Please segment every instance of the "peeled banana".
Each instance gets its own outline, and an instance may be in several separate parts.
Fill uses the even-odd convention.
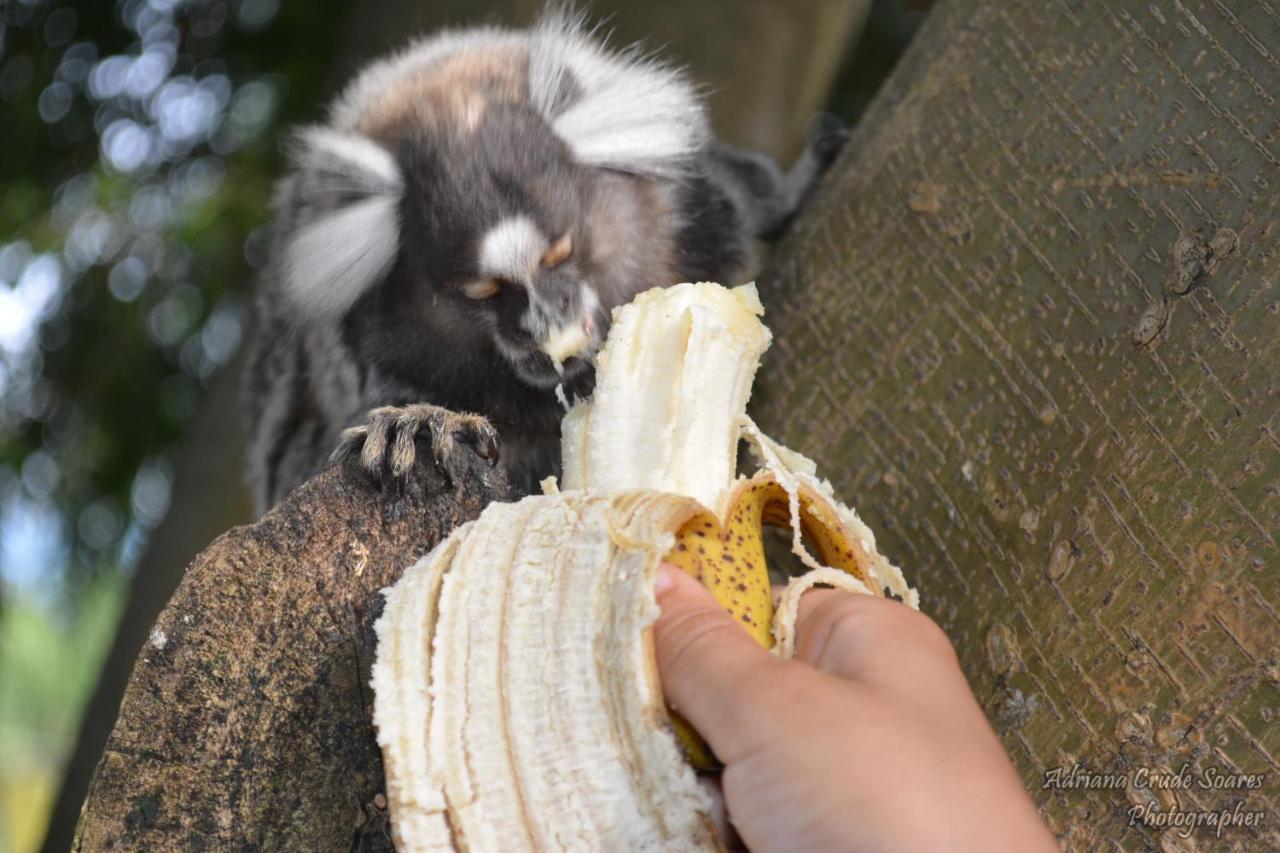
[[[569,410],[562,425],[563,481],[516,503],[492,505],[410,568],[386,594],[373,673],[374,717],[383,754],[394,840],[400,850],[719,849],[707,799],[689,763],[710,767],[714,761],[697,735],[664,707],[649,631],[658,614],[652,586],[659,562],[669,560],[700,579],[761,644],[789,655],[793,647],[796,600],[807,584],[835,584],[877,595],[892,593],[914,608],[919,600],[898,569],[877,553],[872,532],[835,497],[810,460],[768,439],[744,415],[754,375],[770,338],[753,285],[730,289],[705,282],[649,291],[615,312],[608,341],[598,357],[595,393]],[[775,617],[760,535],[764,523],[791,528],[793,549],[811,571],[783,594]],[[737,476],[737,449],[744,438],[752,446],[759,469],[749,477]]]

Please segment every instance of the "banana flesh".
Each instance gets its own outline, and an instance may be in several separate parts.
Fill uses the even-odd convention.
[[[730,290],[714,284],[700,283],[648,291],[617,311],[605,346],[597,358],[595,390],[589,400],[579,402],[562,421],[563,490],[592,489],[608,492],[645,488],[692,496],[714,511],[734,479],[740,430],[758,363],[772,336],[759,318],[764,311],[752,284]]]
[[[387,593],[373,674],[374,717],[385,766],[394,840],[400,850],[720,849],[705,796],[690,765],[715,764],[699,737],[664,707],[649,630],[658,613],[652,589],[659,562],[670,560],[700,579],[762,646],[790,651],[798,592],[785,594],[775,619],[764,559],[761,525],[790,527],[793,549],[815,573],[805,577],[881,595],[891,591],[913,607],[919,600],[897,569],[876,551],[873,534],[832,492],[811,461],[769,440],[744,416],[752,379],[769,337],[754,289],[688,284],[649,292],[615,312],[612,329],[598,360],[596,392],[567,413],[563,426],[564,482],[514,504],[493,504],[409,569]],[[760,469],[749,478],[736,477],[739,441],[750,442]]]
[[[383,751],[395,840],[400,850],[632,849],[715,849],[715,835],[707,818],[705,797],[663,721],[664,714],[650,646],[642,639],[657,614],[651,589],[658,560],[673,538],[665,527],[698,510],[691,500],[655,491],[616,497],[576,492],[491,507],[409,570],[392,589],[378,627],[375,718]]]

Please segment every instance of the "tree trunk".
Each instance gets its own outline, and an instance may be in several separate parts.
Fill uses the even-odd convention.
[[[865,118],[833,174],[777,255],[762,284],[775,344],[754,409],[765,430],[814,456],[923,593],[923,607],[950,632],[968,676],[1054,831],[1073,849],[1215,846],[1280,849],[1280,725],[1280,547],[1280,106],[1280,14],[1268,4],[1181,0],[1095,4],[952,0],[935,11]],[[1146,826],[1134,810],[1231,811],[1266,813],[1260,825],[1196,829],[1186,841],[1176,829]],[[1074,764],[1128,780],[1125,789],[1069,788]],[[1263,774],[1260,789],[1214,790],[1199,786],[1213,772]],[[1176,773],[1185,766],[1191,785],[1174,790],[1142,789],[1143,773]],[[1043,787],[1054,767],[1064,767],[1057,787]]]
[[[669,59],[689,66],[692,76],[708,90],[716,130],[731,142],[787,157],[799,152],[805,120],[823,105],[848,40],[861,24],[870,0],[808,0],[782,5],[770,0],[741,0],[730,10],[718,0],[664,0],[647,5],[601,0],[581,6],[592,20],[606,20],[617,45],[643,40]],[[173,508],[155,532],[132,580],[128,604],[90,701],[54,807],[43,849],[48,853],[66,850],[91,773],[113,724],[131,667],[153,620],[181,578],[183,569],[205,544],[229,526],[249,520],[249,504],[242,481],[242,443],[237,392],[239,361],[213,382],[190,436],[178,456]],[[371,57],[402,46],[409,38],[444,26],[483,22],[519,25],[533,20],[545,5],[544,0],[498,0],[482,4],[464,0],[423,3],[418,0],[376,0],[359,4],[345,23],[344,49],[336,59],[328,88],[337,89]]]
[[[419,465],[408,491],[392,512],[382,492],[354,465],[335,468],[306,484],[254,526],[236,528],[218,539],[196,559],[150,632],[131,677],[119,717],[91,783],[73,849],[347,850],[359,838],[361,849],[388,849],[382,765],[371,722],[372,695],[368,686],[375,642],[371,626],[383,607],[380,591],[462,521],[475,517],[491,499],[510,496],[503,473],[471,453],[467,475],[450,486],[433,465]]]
[[[92,774],[116,718],[116,712],[135,661],[155,617],[159,613],[199,548],[223,531],[247,519],[252,509],[241,478],[243,441],[237,428],[228,428],[228,412],[237,412],[240,358],[215,378],[187,439],[188,449],[178,457],[172,490],[173,507],[153,533],[131,579],[126,603],[82,719],[53,809],[43,846],[45,853],[60,853],[70,846],[74,826]]]

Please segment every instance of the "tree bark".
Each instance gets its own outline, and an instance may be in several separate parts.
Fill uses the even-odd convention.
[[[1178,2],[1056,3],[954,0],[937,8],[861,124],[820,194],[775,257],[762,286],[774,339],[754,411],[765,430],[814,456],[923,593],[923,608],[941,622],[956,644],[965,671],[1054,831],[1070,849],[1185,849],[1198,845],[1280,850],[1280,725],[1280,548],[1280,119],[1280,14],[1267,3]],[[1189,840],[1129,818],[1153,801],[1156,809],[1263,811],[1261,826],[1196,829]],[[1123,790],[1044,788],[1047,771],[1076,765],[1129,780]],[[1211,790],[1198,784],[1209,772],[1263,774],[1258,790]],[[1139,773],[1176,773],[1185,766],[1193,784],[1176,790],[1142,790]]]
[[[116,712],[137,655],[152,624],[200,547],[221,532],[250,517],[250,503],[241,479],[243,441],[237,429],[227,429],[227,412],[237,411],[240,359],[216,376],[189,434],[189,450],[178,457],[172,490],[174,506],[152,535],[130,581],[126,603],[82,719],[51,817],[43,848],[48,853],[59,853],[69,848],[75,821],[86,795],[89,780],[116,719]]]
[[[864,19],[870,0],[801,0],[783,5],[770,0],[742,0],[730,10],[718,0],[664,0],[648,5],[602,0],[581,5],[592,21],[606,20],[617,45],[643,40],[671,60],[689,65],[692,77],[707,89],[716,129],[729,141],[787,158],[800,151],[805,120],[823,105],[846,45]],[[233,524],[250,520],[249,504],[242,480],[242,442],[236,397],[239,361],[217,378],[203,402],[191,436],[178,455],[173,507],[155,532],[132,580],[128,604],[90,701],[54,807],[43,849],[49,853],[66,849],[91,773],[113,724],[129,671],[156,614],[180,581],[183,569],[206,543]],[[359,4],[343,24],[347,34],[328,86],[334,91],[366,61],[442,26],[490,23],[517,25],[533,20],[545,5],[544,0],[498,0],[482,4],[464,0],[424,3],[414,0],[378,0]]]
[[[476,516],[491,499],[510,497],[503,471],[469,453],[467,475],[450,485],[432,465],[419,465],[404,497],[392,509],[383,492],[356,465],[336,467],[300,488],[254,526],[236,528],[218,539],[196,559],[150,632],[136,664],[119,715],[90,785],[73,849],[206,849],[333,850],[388,849],[381,761],[372,726],[372,693],[368,686],[375,642],[371,626],[383,607],[380,590],[460,523]]]

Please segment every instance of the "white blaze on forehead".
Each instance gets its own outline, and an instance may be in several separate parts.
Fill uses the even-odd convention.
[[[533,277],[548,240],[527,216],[515,216],[501,221],[485,234],[480,244],[479,263],[484,274],[517,282],[524,282]]]

